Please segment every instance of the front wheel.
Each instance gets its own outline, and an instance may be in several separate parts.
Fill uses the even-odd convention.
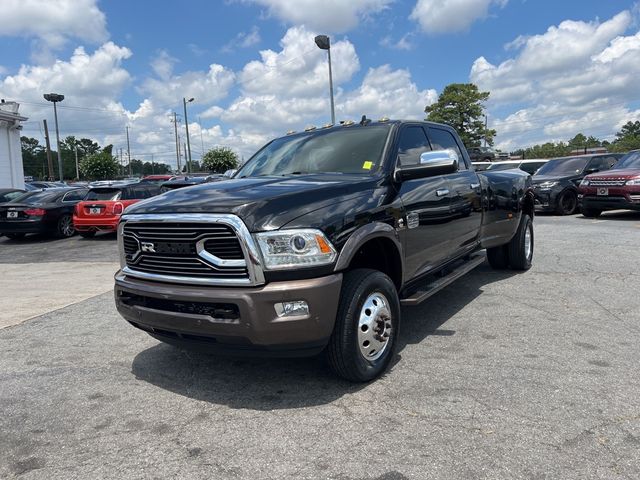
[[[75,230],[73,224],[71,215],[62,215],[57,222],[56,235],[61,238],[67,238],[72,236],[75,234]]]
[[[578,206],[578,202],[576,193],[572,190],[568,190],[560,194],[557,202],[556,211],[559,215],[570,215],[574,214]]]
[[[356,269],[345,274],[342,287],[336,322],[327,349],[328,362],[334,372],[345,379],[357,382],[367,382],[381,375],[387,367],[394,353],[400,321],[400,305],[396,288],[391,279],[382,272],[369,269]]]

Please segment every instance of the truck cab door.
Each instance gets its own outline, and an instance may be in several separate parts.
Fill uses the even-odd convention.
[[[450,209],[450,185],[445,175],[407,180],[399,184],[399,196],[405,213],[399,224],[399,235],[403,244],[405,259],[405,278],[411,279],[428,271],[446,260],[450,249],[449,245],[450,239],[449,224],[452,219]],[[422,125],[407,124],[401,129],[398,144],[398,168],[415,166],[419,165],[421,153],[432,150]]]
[[[476,172],[469,168],[466,157],[463,153],[463,148],[452,133],[444,129],[430,126],[427,130],[429,140],[433,149],[438,150],[452,149],[458,154],[459,162],[458,172],[447,175],[450,186],[450,201],[452,218],[448,226],[450,243],[449,257],[463,254],[467,251],[473,249],[477,244],[482,221],[482,201],[480,181]]]

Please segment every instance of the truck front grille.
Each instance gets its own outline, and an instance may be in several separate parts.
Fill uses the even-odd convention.
[[[161,221],[157,222],[128,220],[124,222],[120,231],[127,274],[140,276],[162,281],[184,283],[227,283],[248,284],[251,280],[241,240],[232,226],[221,222],[199,222]]]

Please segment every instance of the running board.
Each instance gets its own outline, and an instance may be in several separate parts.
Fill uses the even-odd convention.
[[[486,258],[486,256],[484,252],[472,255],[471,254],[470,258],[462,263],[457,267],[444,276],[439,278],[427,285],[425,289],[417,291],[409,297],[400,300],[401,305],[406,306],[414,306],[419,304],[467,273],[483,263]]]

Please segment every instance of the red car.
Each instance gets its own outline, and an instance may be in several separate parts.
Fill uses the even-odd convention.
[[[582,212],[585,217],[598,217],[603,211],[610,210],[623,209],[640,211],[640,150],[628,152],[612,169],[588,175],[581,182],[579,188],[579,200],[581,204]]]
[[[76,205],[73,216],[73,226],[80,235],[86,238],[92,237],[98,232],[115,232],[121,216],[126,207],[141,200],[152,197],[160,193],[160,187],[152,183],[128,184],[104,186],[91,188],[83,200]]]

